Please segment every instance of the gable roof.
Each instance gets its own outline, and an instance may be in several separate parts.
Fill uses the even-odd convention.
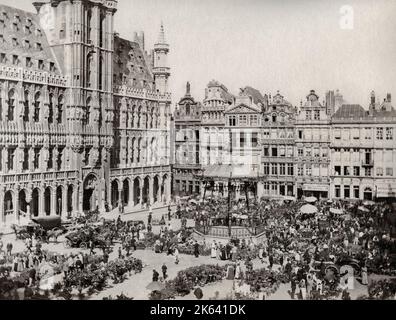
[[[43,60],[43,62],[52,62],[56,64],[57,60],[52,50],[49,45],[47,37],[44,31],[41,27],[39,18],[37,14],[0,4],[0,17],[4,22],[4,28],[1,32],[3,35],[4,41],[1,45],[1,52],[7,54],[9,60],[12,55],[18,56],[20,62],[24,68],[39,71],[50,72],[47,66],[44,71],[39,69],[38,68],[37,60]],[[32,59],[32,66],[26,66],[25,59],[28,57]],[[61,71],[56,67],[55,70],[51,72],[60,75]],[[16,25],[18,30],[14,29],[14,22]],[[16,39],[16,43],[13,43],[13,39]],[[40,46],[36,47],[39,42]],[[4,12],[6,16],[3,15]]]
[[[333,119],[343,119],[347,118],[348,119],[353,118],[357,119],[364,118],[368,117],[368,113],[362,106],[355,104],[349,104],[347,105],[342,105],[336,112],[333,116]]]
[[[233,106],[224,112],[227,113],[260,113],[261,110],[253,105],[251,105],[249,106],[243,103],[240,103],[240,104]]]
[[[134,78],[136,81],[132,87],[139,88],[143,88],[142,80],[146,81],[147,85],[151,85],[154,80],[150,67],[146,60],[146,55],[140,47],[138,43],[134,42],[115,36],[114,39],[114,47],[115,47],[113,60],[114,64],[114,71],[115,79],[114,84],[119,85],[123,84],[123,80],[119,77],[121,74],[126,77],[127,82],[131,82]]]

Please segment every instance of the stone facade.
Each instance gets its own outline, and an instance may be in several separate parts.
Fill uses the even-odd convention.
[[[122,203],[131,210],[147,203],[166,204],[170,199],[170,142],[171,96],[168,92],[168,81],[170,73],[166,58],[169,50],[162,25],[158,41],[150,55],[145,52],[141,36],[138,43],[122,39],[112,30],[118,1],[58,1],[34,3],[38,14],[31,13],[0,5],[0,41],[0,176],[0,224],[9,224],[18,220],[21,215],[43,216],[58,215],[65,217],[68,213],[92,210],[98,208],[103,212],[107,205],[111,209]]]
[[[392,106],[390,93],[382,103],[376,103],[374,92],[368,111],[357,105],[347,105],[339,92],[327,94],[326,103],[321,103],[315,91],[311,90],[299,108],[293,106],[279,92],[275,95],[262,96],[260,92],[250,87],[243,88],[238,96],[231,95],[225,86],[216,81],[211,81],[206,89],[206,97],[203,104],[201,122],[195,117],[193,126],[195,131],[200,124],[201,139],[200,144],[201,164],[200,169],[205,172],[211,172],[215,178],[211,185],[211,192],[226,195],[227,176],[222,179],[218,178],[226,172],[233,172],[250,179],[256,177],[255,189],[259,197],[280,198],[287,196],[299,198],[306,196],[314,196],[318,198],[374,199],[378,198],[389,199],[396,199],[396,146],[394,133],[396,129],[396,112]],[[183,177],[179,176],[178,183],[183,184]],[[241,189],[237,187],[237,198],[241,193]],[[233,169],[226,169],[230,164]]]
[[[177,196],[184,196],[187,194],[200,194],[201,182],[194,177],[200,174],[201,168],[201,163],[200,156],[201,152],[200,147],[201,142],[200,138],[201,122],[201,111],[202,105],[194,100],[190,92],[190,84],[187,83],[185,96],[179,102],[174,113],[175,139],[175,158],[173,170],[173,193]]]

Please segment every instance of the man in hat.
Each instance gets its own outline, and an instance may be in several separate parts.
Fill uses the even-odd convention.
[[[167,273],[167,265],[166,267],[165,262],[162,267],[162,269],[163,279],[166,280],[168,276]]]
[[[154,268],[153,272],[152,281],[154,282],[158,282],[159,276],[159,274]]]

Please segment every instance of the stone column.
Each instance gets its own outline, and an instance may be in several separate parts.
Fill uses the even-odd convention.
[[[118,205],[123,204],[123,191],[122,187],[119,187],[118,192],[118,201],[117,205],[120,206]]]
[[[78,212],[81,213],[83,212],[83,192],[84,192],[83,188],[81,184],[79,184],[77,188],[77,198],[78,208]]]
[[[14,205],[13,203],[14,211],[14,222],[17,223],[19,222],[19,187],[15,187],[14,190]]]
[[[65,184],[63,188],[62,196],[62,200],[61,217],[63,218],[67,217],[67,210],[68,212],[67,204],[67,200],[68,188],[66,184]]]
[[[166,181],[165,190],[166,199],[166,203],[169,203],[171,200],[171,196],[170,192],[171,188],[171,180],[169,176]]]
[[[31,219],[31,211],[30,204],[32,199],[31,198],[31,192],[30,190],[26,192],[26,198],[25,198],[27,206],[26,207],[26,213],[28,218]]]
[[[51,189],[51,193],[50,208],[50,216],[56,216],[57,214],[57,201],[58,201],[56,193],[56,189],[55,187]]]
[[[154,177],[150,176],[149,185],[149,202],[151,206],[154,202],[154,193],[153,182],[153,178]]]
[[[44,207],[44,191],[42,186],[39,190],[38,209],[38,216],[40,217],[45,216]]]
[[[145,180],[141,179],[141,183],[139,184],[140,190],[140,199],[139,204],[142,205],[143,205],[143,193],[144,181]]]
[[[130,207],[134,207],[134,200],[135,202],[134,195],[134,182],[132,179],[131,182],[129,186],[129,202],[128,206]]]

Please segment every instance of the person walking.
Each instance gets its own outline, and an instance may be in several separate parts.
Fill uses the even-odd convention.
[[[197,259],[199,256],[199,245],[197,241],[196,241],[194,245],[194,254]]]
[[[178,246],[175,246],[173,254],[174,254],[175,260],[175,264],[179,264],[179,251],[177,247]]]
[[[6,247],[7,251],[7,255],[10,256],[12,255],[13,244],[12,243],[8,243]]]
[[[166,280],[168,276],[167,273],[167,269],[168,269],[166,265],[165,266],[165,262],[162,266],[162,269],[163,279]]]
[[[152,281],[154,282],[158,282],[159,276],[159,274],[154,268],[153,272]]]

